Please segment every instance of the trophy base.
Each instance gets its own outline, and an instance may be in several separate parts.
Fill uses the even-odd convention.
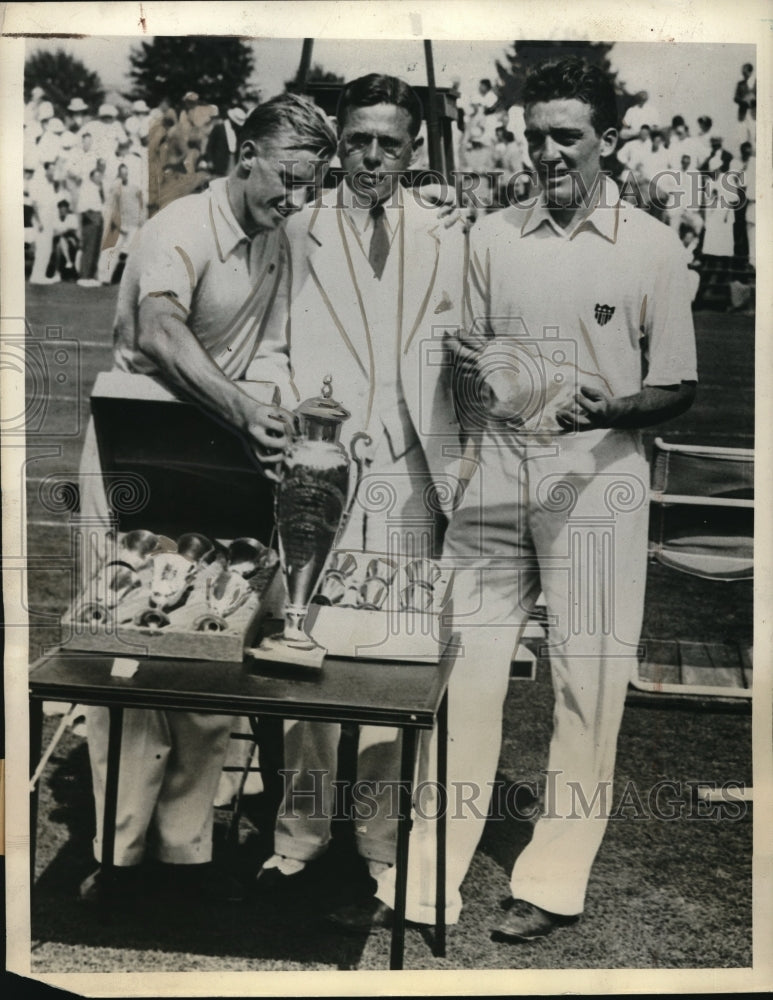
[[[282,635],[266,636],[257,647],[245,649],[246,654],[256,659],[270,661],[277,664],[283,663],[297,667],[305,667],[317,670],[321,669],[327,650],[308,639],[306,635],[300,640],[288,640]]]

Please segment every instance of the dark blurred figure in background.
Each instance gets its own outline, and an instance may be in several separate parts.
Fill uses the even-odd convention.
[[[213,176],[226,176],[234,167],[238,150],[238,142],[239,132],[246,119],[246,113],[241,107],[233,107],[228,110],[225,119],[218,122],[213,126],[208,138],[206,148],[206,158]]]
[[[756,116],[756,79],[754,75],[754,66],[750,63],[746,63],[741,67],[742,77],[737,83],[734,96],[734,101],[738,107],[738,122],[745,121],[748,113],[754,120]]]
[[[97,287],[100,283],[96,278],[104,224],[103,219],[104,194],[103,187],[103,174],[96,166],[83,181],[79,191],[78,208],[80,219],[82,253],[80,270],[81,274],[78,284],[83,287]]]
[[[59,275],[63,281],[75,281],[78,276],[76,266],[77,254],[80,247],[79,232],[79,221],[77,216],[72,210],[70,198],[66,194],[58,200],[57,206],[58,217],[54,224],[53,231],[53,273]]]

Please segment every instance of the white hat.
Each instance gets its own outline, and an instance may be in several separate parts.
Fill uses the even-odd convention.
[[[132,110],[137,113],[149,113],[150,109],[146,102],[141,99],[133,102],[131,106]]]
[[[239,107],[228,109],[227,116],[236,127],[241,128],[245,123],[247,116],[246,111]]]
[[[88,107],[81,97],[73,98],[67,108],[68,111],[75,113],[88,111]]]
[[[98,117],[118,117],[118,112],[114,105],[109,104],[102,104],[99,108],[98,113]]]
[[[60,119],[55,117],[50,119],[48,129],[49,127],[49,131],[55,134],[61,134],[65,132],[65,128],[64,124]]]
[[[54,117],[54,109],[52,103],[48,101],[43,101],[39,104],[37,115],[38,121],[44,121]]]

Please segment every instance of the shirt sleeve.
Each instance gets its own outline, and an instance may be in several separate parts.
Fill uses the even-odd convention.
[[[682,249],[677,242],[672,246],[669,239],[669,245],[652,248],[657,257],[654,277],[643,305],[642,329],[644,338],[643,346],[645,365],[643,382],[645,386],[662,386],[697,380],[697,361],[691,305],[691,282]]]
[[[268,314],[264,322],[259,344],[246,370],[244,380],[278,388],[281,405],[292,408],[298,401],[298,393],[293,384],[290,366],[291,308],[293,288],[293,257],[290,242],[285,232],[279,234],[280,252],[283,263],[275,295]]]
[[[181,306],[185,314],[189,312],[194,292],[199,279],[195,261],[196,256],[190,240],[191,227],[187,226],[187,237],[182,235],[172,219],[165,217],[163,229],[160,225],[148,225],[143,232],[141,246],[138,250],[142,260],[139,277],[139,303],[149,296],[165,296]]]

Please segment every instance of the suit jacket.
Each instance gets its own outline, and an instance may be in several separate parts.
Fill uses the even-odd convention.
[[[334,189],[288,222],[287,231],[292,249],[292,292],[288,313],[284,318],[289,354],[288,378],[282,389],[282,405],[292,408],[300,401],[320,393],[324,375],[333,375],[333,395],[352,413],[341,432],[344,444],[357,431],[380,433],[380,420],[374,406],[379,374],[368,318],[368,289],[359,286],[351,258],[343,210],[339,206],[339,189]],[[410,191],[401,191],[402,221],[389,252],[399,254],[398,300],[395,304],[398,320],[400,374],[406,406],[437,488],[439,501],[450,512],[460,451],[459,430],[452,398],[450,354],[444,347],[444,330],[458,328],[460,320],[465,240],[459,226],[446,230],[434,209],[420,206]],[[264,359],[256,358],[245,377],[260,380],[266,379]]]

